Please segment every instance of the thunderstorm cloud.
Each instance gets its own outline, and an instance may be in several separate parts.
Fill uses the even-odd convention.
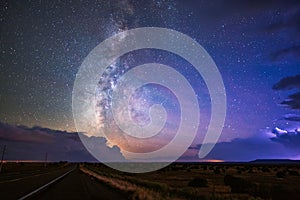
[[[5,160],[43,160],[47,152],[49,161],[62,161],[62,160],[78,162],[79,161],[97,161],[86,149],[82,143],[79,134],[82,134],[81,137],[86,137],[86,140],[91,142],[99,152],[110,158],[115,158],[122,161],[124,158],[121,153],[119,148],[115,146],[111,147],[106,146],[106,139],[101,137],[91,137],[89,138],[81,133],[77,133],[55,130],[35,126],[31,128],[24,126],[15,126],[3,123],[0,122],[0,146],[2,147],[6,144],[6,149]]]

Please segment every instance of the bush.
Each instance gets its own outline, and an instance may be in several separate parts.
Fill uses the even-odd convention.
[[[231,187],[231,191],[234,193],[247,193],[251,191],[255,185],[250,182],[242,178],[231,176],[233,175],[227,175],[224,177],[224,181],[225,185],[227,185]]]
[[[263,172],[270,172],[270,169],[266,167],[264,167],[260,170]]]
[[[292,171],[289,171],[289,175],[295,176],[299,176],[300,175],[298,171],[294,170],[290,170]]]
[[[251,195],[257,196],[262,198],[265,199],[271,199],[271,192],[272,188],[271,185],[265,184],[260,184],[255,188],[254,189],[254,190],[252,194]]]
[[[276,177],[280,178],[284,178],[285,177],[285,173],[282,171],[280,171],[276,173]]]
[[[218,168],[214,170],[215,175],[216,174],[220,174],[221,173],[220,168],[219,170]]]
[[[188,186],[195,187],[207,187],[208,181],[204,178],[202,178],[198,177],[193,179],[188,183]]]
[[[291,189],[288,187],[284,185],[276,185],[272,187],[271,199],[274,200],[280,200],[285,199],[294,200],[299,199],[299,196],[296,191]]]

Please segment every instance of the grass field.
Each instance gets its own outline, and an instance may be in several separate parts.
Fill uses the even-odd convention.
[[[138,174],[132,174],[120,172],[107,167],[102,164],[92,164],[86,163],[81,165],[81,169],[95,177],[100,181],[120,190],[130,193],[133,199],[287,199],[298,199],[300,192],[300,166],[296,165],[256,164],[228,164],[222,163],[218,164],[214,163],[213,164],[181,163],[175,163],[163,169],[154,172]]]

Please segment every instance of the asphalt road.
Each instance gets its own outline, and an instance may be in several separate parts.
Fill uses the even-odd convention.
[[[45,190],[36,195],[31,199],[55,200],[64,199],[73,199],[73,200],[77,199],[92,200],[96,199],[107,200],[122,200],[129,199],[127,195],[122,193],[96,181],[94,178],[90,177],[82,172],[78,168],[72,172],[60,181],[58,183],[54,184]]]
[[[59,176],[74,168],[74,166],[69,166],[64,168],[63,168],[47,172],[48,173],[38,173],[32,174],[34,173],[27,174],[24,176],[20,174],[19,176],[15,176],[7,177],[6,175],[5,180],[1,179],[0,184],[0,197],[1,199],[10,200],[14,200],[19,198],[25,195],[47,183]],[[2,177],[1,173],[0,177]]]
[[[73,166],[74,168],[74,165],[64,165],[66,166],[60,166],[43,168],[39,167],[35,168],[35,166],[33,166],[33,169],[22,171],[17,171],[15,168],[15,171],[7,173],[1,173],[0,176],[0,185],[3,183],[8,182],[12,182],[16,181],[30,177],[35,176],[40,176],[46,174],[52,174],[56,172],[57,170],[60,174],[61,171],[70,169],[70,166]],[[21,167],[23,166],[18,166]]]
[[[128,199],[128,195],[124,194],[105,185],[90,177],[79,170],[79,168],[77,168],[60,180],[52,184],[29,198],[27,199],[40,199],[44,200],[51,199],[93,199],[110,200],[121,199]],[[1,199],[9,200],[12,199],[18,199],[26,195],[44,185],[50,182],[54,179],[69,171],[75,167],[73,165],[72,168],[70,167],[45,174],[27,177],[17,180],[0,182],[0,195]]]

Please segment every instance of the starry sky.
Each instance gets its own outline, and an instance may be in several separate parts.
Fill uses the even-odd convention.
[[[230,143],[236,144],[237,148],[247,148],[253,144],[260,145],[264,141],[283,145],[280,153],[283,157],[299,158],[300,137],[297,130],[300,126],[300,3],[296,1],[263,1],[201,1],[191,0],[187,1],[161,0],[138,1],[131,0],[109,1],[2,1],[0,15],[1,30],[0,39],[0,121],[7,124],[45,127],[57,130],[76,131],[72,114],[72,92],[76,74],[81,64],[90,51],[105,39],[117,33],[134,28],[143,27],[160,27],[172,29],[186,34],[203,46],[213,59],[218,67],[223,79],[227,95],[227,115],[223,131],[219,140],[220,147]],[[164,51],[147,49],[126,54],[111,67],[110,71],[99,80],[99,88],[108,93],[117,80],[112,78],[119,77],[130,68],[148,62],[155,62],[172,66],[187,78],[197,95],[201,112],[201,119],[198,132],[190,152],[199,148],[210,119],[210,99],[205,83],[200,76],[187,61],[173,54]],[[142,124],[150,120],[144,110],[154,103],[169,99],[163,105],[167,107],[168,119],[172,124],[166,127],[169,131],[177,127],[179,109],[175,96],[167,89],[157,84],[147,87],[141,88],[131,100],[136,122]],[[99,113],[105,114],[103,110],[108,105],[106,99],[99,99]],[[217,146],[210,158],[226,159],[226,154],[223,158]],[[266,156],[278,158],[278,152],[269,152]],[[143,148],[133,149],[137,151],[145,151],[150,149],[142,144]],[[252,158],[259,157],[260,153],[250,151]],[[167,142],[159,139],[163,144],[157,143],[156,149]],[[238,155],[229,159],[241,159]],[[186,158],[192,155],[187,152]],[[105,116],[105,120],[109,120],[109,116]],[[148,102],[140,101],[146,98]],[[268,144],[267,148],[274,148]]]

